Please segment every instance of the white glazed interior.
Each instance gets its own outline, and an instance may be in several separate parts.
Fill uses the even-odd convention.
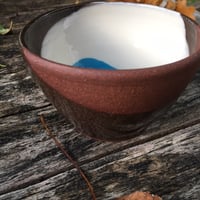
[[[182,59],[188,56],[189,52],[185,34],[185,26],[182,18],[179,13],[162,8],[147,5],[137,4],[100,2],[102,3],[92,3],[60,21],[53,26],[49,31],[43,42],[43,47],[41,53],[42,56],[50,60],[65,64],[72,65],[82,58],[94,58],[102,61],[118,69],[142,68],[156,66],[174,62]]]

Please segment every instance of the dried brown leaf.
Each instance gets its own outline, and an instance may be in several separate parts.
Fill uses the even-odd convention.
[[[176,11],[177,11],[189,17],[190,18],[195,20],[195,16],[194,15],[195,11],[195,7],[193,6],[187,6],[187,1],[185,0],[177,0]]]
[[[162,200],[159,196],[150,194],[149,192],[145,192],[137,191],[135,192],[130,194],[119,198],[115,200]]]

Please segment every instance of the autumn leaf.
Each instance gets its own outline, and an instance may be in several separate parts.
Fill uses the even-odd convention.
[[[187,1],[185,0],[177,0],[176,11],[177,11],[195,20],[194,11],[195,13],[195,7],[193,6],[187,6]]]
[[[134,192],[128,195],[126,195],[122,197],[115,199],[116,200],[162,200],[159,196],[150,194],[149,192],[145,192],[138,191]]]

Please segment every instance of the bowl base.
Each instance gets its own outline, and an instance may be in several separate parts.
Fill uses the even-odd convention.
[[[82,106],[72,101],[67,99],[62,96],[55,90],[46,85],[43,81],[38,80],[43,91],[48,98],[51,102],[57,109],[61,113],[74,125],[77,132],[84,134],[88,136],[97,140],[110,141],[121,141],[136,137],[144,131],[151,123],[157,119],[165,112],[167,107],[164,109],[157,111],[138,114],[129,114],[125,115],[104,113],[95,111]]]

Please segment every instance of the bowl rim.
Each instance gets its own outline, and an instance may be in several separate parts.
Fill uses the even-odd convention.
[[[112,76],[114,75],[122,77],[132,77],[133,73],[134,73],[136,77],[144,72],[149,75],[151,76],[156,75],[158,71],[162,70],[164,74],[167,73],[167,75],[170,71],[174,71],[176,69],[182,68],[182,64],[185,63],[184,67],[187,63],[188,63],[195,60],[199,57],[200,57],[200,48],[195,52],[188,56],[180,60],[162,65],[159,65],[150,67],[138,68],[128,69],[112,70],[87,68],[75,67],[70,65],[64,64],[51,60],[44,58],[40,55],[32,52],[27,46],[24,38],[27,31],[31,26],[39,20],[53,14],[67,9],[74,8],[80,8],[90,3],[95,3],[96,1],[88,0],[88,1],[79,2],[78,4],[74,3],[69,3],[65,6],[51,10],[41,14],[33,19],[23,27],[24,28],[20,31],[18,40],[20,45],[21,49],[25,49],[25,51],[32,55],[36,58],[46,63],[50,63],[56,66],[61,66],[59,67],[64,68],[68,71],[72,71],[76,72],[80,74],[84,73],[85,75],[88,74],[89,76],[95,73],[98,74],[97,76],[99,77],[99,74],[108,76]],[[147,4],[143,4],[126,2],[107,2],[101,1],[101,2],[108,3],[132,4],[136,4],[140,6],[151,7],[155,7],[158,9],[167,9],[162,7]],[[187,20],[188,20],[194,24],[196,24],[195,25],[200,36],[200,25],[194,20],[182,14],[181,15]],[[99,3],[100,1],[96,2]],[[171,11],[174,12],[176,11]],[[200,38],[199,41],[200,43]]]

